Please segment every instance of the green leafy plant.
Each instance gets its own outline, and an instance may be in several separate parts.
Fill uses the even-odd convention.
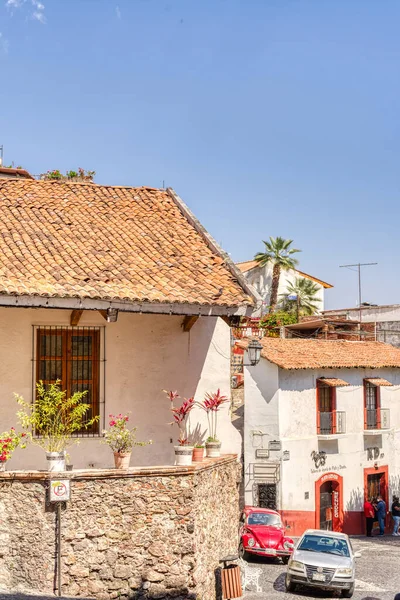
[[[27,435],[25,432],[21,433],[17,433],[13,426],[9,431],[4,432],[0,434],[0,462],[4,462],[10,459],[12,455],[16,448],[25,448]]]
[[[62,452],[70,445],[79,441],[71,437],[75,433],[90,427],[99,420],[99,415],[87,420],[87,414],[91,407],[83,401],[87,392],[75,392],[70,398],[66,398],[66,392],[61,390],[61,380],[46,386],[40,380],[36,386],[37,390],[36,399],[32,404],[27,402],[20,396],[15,394],[16,399],[21,408],[17,413],[18,419],[23,428],[29,430],[27,436],[36,444],[48,452]]]
[[[293,240],[286,240],[281,237],[274,238],[270,236],[269,241],[263,241],[265,247],[264,252],[260,252],[255,255],[254,259],[261,267],[271,263],[273,266],[272,281],[270,297],[270,312],[275,312],[278,299],[278,291],[281,271],[284,270],[294,269],[299,262],[292,255],[302,251],[291,247]]]
[[[71,170],[69,171],[67,171],[66,174],[67,178],[71,179],[73,178],[77,178],[78,176],[78,172]]]
[[[47,171],[47,172],[45,176],[46,179],[53,180],[59,180],[63,178],[63,177],[62,173],[59,170],[55,169],[57,170]]]
[[[284,310],[288,312],[292,312],[296,314],[298,320],[299,316],[308,315],[312,315],[318,312],[321,300],[318,296],[320,288],[318,284],[308,279],[299,277],[295,279],[294,283],[288,283],[286,293],[280,295],[283,305]],[[297,299],[291,299],[294,295]]]
[[[109,424],[110,429],[103,431],[104,435],[104,442],[110,447],[113,452],[124,453],[130,452],[134,446],[143,446],[152,444],[152,440],[141,442],[136,440],[136,434],[137,428],[128,429],[129,416],[120,414],[116,416],[111,414],[109,416],[110,419]]]
[[[287,312],[282,310],[273,313],[269,313],[263,316],[260,322],[260,328],[264,328],[268,336],[273,337],[279,337],[279,327],[292,324],[297,322],[297,318],[295,313]]]
[[[189,414],[194,407],[195,404],[194,397],[188,399],[184,398],[183,404],[179,407],[175,407],[174,402],[180,397],[177,391],[171,391],[163,390],[170,402],[170,409],[174,420],[169,424],[172,425],[176,424],[179,429],[179,435],[178,442],[180,446],[188,445],[188,438],[187,421]]]
[[[194,448],[195,447],[196,448],[200,448],[198,449],[204,448],[204,445],[202,444],[195,444]]]

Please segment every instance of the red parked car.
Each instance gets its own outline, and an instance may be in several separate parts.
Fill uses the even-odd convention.
[[[268,509],[246,506],[243,511],[240,523],[240,536],[239,553],[242,558],[246,558],[246,554],[255,554],[261,556],[276,557],[280,557],[286,565],[293,551],[294,545],[293,540],[285,535],[285,528],[278,512]]]

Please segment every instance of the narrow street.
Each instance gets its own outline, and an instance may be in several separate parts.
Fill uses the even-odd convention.
[[[352,538],[354,550],[362,553],[361,558],[357,559],[356,576],[356,590],[353,597],[354,600],[393,600],[395,593],[400,592],[400,571],[399,567],[400,547],[400,539],[389,536],[382,538],[373,538],[369,540],[364,537]],[[258,568],[262,571],[258,580],[263,592],[247,591],[244,595],[244,600],[259,600],[267,598],[270,600],[287,598],[287,600],[310,597],[315,598],[332,598],[334,594],[298,588],[295,594],[286,593],[284,583],[285,579],[286,567],[277,561],[261,559],[257,557],[249,562],[251,568]]]

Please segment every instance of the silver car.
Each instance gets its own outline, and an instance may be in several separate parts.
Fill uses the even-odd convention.
[[[334,591],[341,590],[342,597],[351,598],[354,592],[355,582],[355,568],[354,559],[359,557],[361,553],[354,553],[349,539],[346,534],[329,531],[315,530],[310,529],[305,532],[298,542],[289,561],[285,584],[287,591],[294,592],[297,584]]]

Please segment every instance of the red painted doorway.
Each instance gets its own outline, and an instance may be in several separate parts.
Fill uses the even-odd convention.
[[[343,478],[339,475],[335,473],[325,473],[315,484],[315,520],[317,529],[326,529],[341,532],[343,525]]]

